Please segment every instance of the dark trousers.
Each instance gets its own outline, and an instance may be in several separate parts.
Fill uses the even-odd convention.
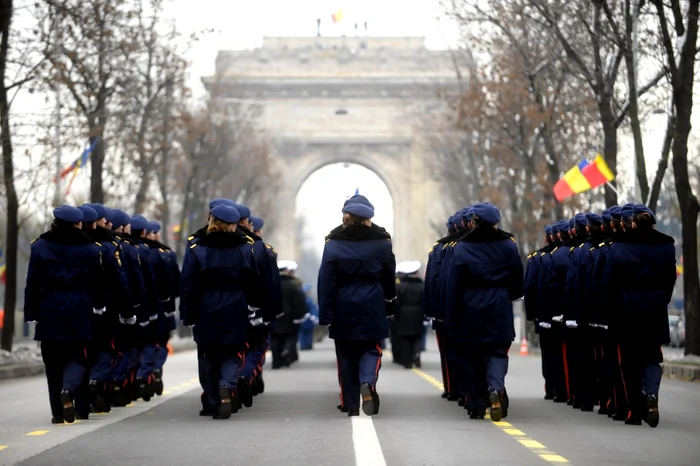
[[[289,366],[298,359],[296,345],[297,345],[298,335],[297,333],[291,333],[287,334],[272,334],[271,336],[270,343],[273,361],[272,362],[272,367],[277,368]]]
[[[446,332],[446,353],[447,364],[450,376],[450,394],[454,396],[463,397],[467,396],[467,391],[468,375],[465,368],[464,357],[465,345],[458,342]]]
[[[447,359],[446,338],[442,327],[442,323],[435,321],[435,331],[438,348],[439,351],[441,368],[444,391],[450,393],[451,388],[450,379],[450,375],[448,367]]]
[[[215,345],[199,345],[201,350],[205,382],[205,390],[210,406],[216,407],[220,404],[219,391],[219,387],[225,386],[233,393],[236,389],[241,366],[244,360],[245,350],[245,346],[235,345]]]
[[[203,410],[213,411],[213,407],[209,403],[209,399],[207,393],[207,378],[205,370],[206,365],[204,359],[203,346],[198,344],[197,347],[198,373],[199,382],[203,392],[203,396],[201,398]]]
[[[42,359],[45,365],[51,411],[53,416],[62,417],[63,409],[60,397],[62,390],[68,390],[74,397],[81,386],[85,372],[86,360],[86,348],[87,342],[67,341],[41,341],[41,348]]]
[[[646,404],[646,395],[654,395],[658,398],[662,373],[660,364],[664,361],[660,346],[643,342],[627,342],[619,345],[620,351],[620,369],[628,410],[628,419],[641,420]]]
[[[395,361],[407,368],[413,368],[414,359],[420,354],[421,339],[422,335],[394,335],[392,338],[392,351]]]
[[[137,372],[137,377],[145,379],[152,375],[152,374],[157,368],[157,362],[159,351],[158,340],[158,336],[156,332],[149,328],[145,328],[143,334],[143,347],[141,352],[140,365]],[[155,325],[154,321],[149,325]]]
[[[314,328],[304,328],[299,330],[299,345],[301,350],[309,350],[313,349]]]
[[[245,361],[241,370],[241,375],[245,377],[249,381],[256,377],[262,370],[265,360],[265,356],[270,345],[269,328],[261,326],[249,330],[249,336],[248,349],[246,350]]]
[[[604,406],[608,412],[616,412],[618,402],[617,389],[616,387],[617,381],[620,377],[617,344],[613,343],[607,336],[602,339],[600,346],[600,350],[599,381],[599,391],[601,399],[601,406]],[[624,395],[620,394],[621,398]]]
[[[87,354],[89,370],[89,379],[93,380],[105,385],[109,378],[115,353],[114,348],[114,340],[105,337],[89,342],[87,346]]]
[[[464,375],[466,396],[468,409],[477,412],[484,412],[489,405],[488,398],[488,391],[496,390],[503,395],[505,387],[505,379],[508,369],[510,343],[478,343],[476,344],[462,344],[456,345],[458,350],[460,369]]]
[[[340,370],[341,394],[341,399],[344,406],[352,410],[360,408],[360,386],[365,382],[375,389],[381,365],[382,354],[380,341],[361,341],[341,340],[336,342],[336,353],[338,357],[338,365]]]
[[[542,375],[545,382],[545,394],[550,397],[555,396],[555,388],[556,384],[555,379],[556,369],[553,364],[556,364],[556,359],[555,350],[552,346],[555,342],[551,335],[545,331],[542,331],[539,335],[540,348],[541,352]]]
[[[566,344],[561,337],[552,334],[548,346],[550,354],[551,372],[551,378],[553,382],[555,396],[559,399],[568,400],[570,396],[569,391],[567,351]]]
[[[156,341],[158,349],[155,362],[155,369],[162,373],[164,365],[167,360],[168,354],[168,344],[170,337],[170,331],[160,332],[157,337],[157,341]]]
[[[577,377],[575,397],[575,401],[585,407],[589,408],[597,404],[599,400],[597,385],[596,357],[597,353],[595,343],[589,339],[581,337],[577,341],[576,363]]]

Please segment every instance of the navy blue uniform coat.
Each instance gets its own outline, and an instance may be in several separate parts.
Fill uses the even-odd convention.
[[[509,234],[486,225],[481,225],[467,234],[455,245],[449,272],[446,296],[446,323],[451,334],[459,341],[466,343],[504,343],[513,341],[515,337],[512,301],[523,297],[523,267],[517,246]]]
[[[395,261],[390,236],[384,229],[375,225],[369,226],[355,226],[337,227],[327,237],[318,278],[318,295],[320,319],[320,325],[330,325],[330,338],[338,340],[380,340],[388,337],[387,315],[393,315],[393,302],[396,298],[395,279]]]
[[[102,245],[93,241],[81,230],[68,225],[63,225],[56,229],[43,234],[32,243],[28,271],[26,280],[24,316],[26,321],[37,321],[35,340],[40,341],[62,340],[75,341],[89,341],[91,337],[91,320],[94,309],[104,310],[106,303],[101,253]]]
[[[670,342],[668,319],[668,304],[671,299],[676,277],[675,247],[673,238],[653,229],[630,229],[622,235],[617,235],[610,247],[602,278],[601,298],[609,304],[611,329],[620,341],[634,341],[643,340],[649,343],[662,345]]]
[[[195,325],[193,333],[197,344],[243,345],[248,341],[249,307],[260,309],[265,303],[257,267],[253,253],[253,240],[238,231],[233,233],[225,232],[213,232],[199,239],[197,243],[191,246],[191,251],[183,265],[180,296],[180,315],[184,325]]]

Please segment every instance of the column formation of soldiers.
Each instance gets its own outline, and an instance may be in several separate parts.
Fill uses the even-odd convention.
[[[438,343],[441,361],[444,390],[442,397],[455,402],[466,409],[471,419],[483,419],[488,409],[492,420],[498,421],[507,416],[509,404],[505,383],[508,365],[508,351],[515,337],[512,302],[523,297],[523,265],[512,234],[499,229],[500,213],[496,207],[485,201],[458,211],[447,222],[447,235],[436,242],[430,252],[426,268],[424,296],[425,316],[432,320]]]
[[[525,280],[525,307],[528,320],[535,322],[542,354],[542,371],[545,382],[545,399],[568,405],[585,412],[591,412],[598,406],[598,413],[629,425],[641,425],[644,420],[651,428],[659,424],[658,400],[663,358],[660,347],[670,341],[667,309],[676,279],[674,239],[655,230],[656,216],[646,205],[627,204],[608,208],[600,215],[593,213],[577,213],[571,220],[562,220],[545,227],[544,246],[528,256]]]
[[[159,224],[140,215],[130,216],[123,211],[98,204],[88,204],[78,207],[64,205],[54,210],[54,220],[50,229],[32,243],[25,293],[25,321],[36,324],[35,340],[39,341],[46,372],[53,423],[71,423],[78,419],[87,419],[90,413],[106,413],[140,399],[147,401],[163,393],[163,368],[168,356],[170,334],[176,327],[176,299],[180,297],[180,317],[186,326],[192,328],[198,347],[199,373],[203,390],[201,415],[225,419],[243,406],[252,407],[254,396],[264,392],[263,368],[276,318],[290,314],[295,325],[306,314],[306,305],[300,307],[295,315],[284,302],[276,251],[262,240],[263,219],[251,216],[250,209],[227,199],[213,199],[207,225],[189,236],[181,275],[175,252],[161,242]],[[300,303],[306,304],[299,280],[294,295]]]
[[[87,419],[90,413],[105,413],[116,407],[124,406],[140,398],[147,401],[163,392],[163,368],[168,356],[168,342],[171,331],[175,329],[175,301],[179,294],[180,273],[174,251],[160,242],[160,225],[139,215],[131,217],[121,210],[109,208],[100,204],[86,204],[79,207],[62,206],[54,210],[54,219],[51,229],[33,241],[25,289],[25,321],[36,324],[35,339],[41,342],[42,357],[45,364],[53,424],[71,423],[78,419]]]

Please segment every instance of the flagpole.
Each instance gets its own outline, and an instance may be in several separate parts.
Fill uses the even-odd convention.
[[[611,183],[612,182],[606,182],[606,185],[617,195],[619,195],[619,193],[618,189],[614,187]]]

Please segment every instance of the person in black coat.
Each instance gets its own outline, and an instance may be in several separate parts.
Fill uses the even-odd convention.
[[[371,219],[374,215],[374,207],[363,195],[355,195],[346,201],[342,210],[344,223],[337,227],[327,236],[318,277],[319,325],[330,326],[329,337],[335,340],[341,390],[341,403],[350,416],[359,416],[361,395],[363,412],[367,415],[376,415],[379,410],[379,399],[376,388],[382,357],[381,341],[389,336],[387,317],[393,315],[396,297],[395,278],[396,263],[392,249],[391,238],[384,228],[372,224]]]
[[[282,260],[277,264],[279,271],[282,306],[282,314],[278,315],[271,333],[270,342],[272,357],[272,368],[276,369],[290,366],[298,359],[297,344],[300,325],[307,313],[306,298],[301,281],[294,276],[297,265],[295,261]]]
[[[397,293],[396,308],[396,318],[391,324],[392,352],[396,362],[408,369],[421,366],[420,357],[424,318],[424,281],[417,275],[422,263],[418,261],[408,261],[397,264],[396,289]]]
[[[234,207],[226,204],[219,204],[212,209],[206,235],[191,247],[191,252],[183,266],[181,285],[180,317],[185,325],[194,328],[193,332],[202,356],[205,375],[205,392],[208,397],[208,405],[215,409],[214,419],[228,419],[240,406],[237,390],[240,369],[248,337],[251,316],[265,304],[263,291],[253,253],[253,241],[235,228],[241,216]]]
[[[508,368],[508,352],[515,337],[512,302],[523,296],[523,267],[517,246],[511,235],[497,228],[501,215],[496,207],[488,203],[479,203],[473,207],[472,230],[461,239],[454,247],[446,291],[446,323],[449,331],[462,350],[460,360],[467,383],[467,405],[472,419],[482,419],[489,404],[491,420],[498,422],[504,415],[504,401],[505,379]]]
[[[40,341],[42,357],[45,365],[52,419],[52,423],[74,422],[76,417],[74,398],[81,385],[86,368],[86,351],[91,338],[91,315],[105,311],[106,303],[101,251],[101,245],[91,240],[82,230],[83,214],[78,208],[64,205],[53,210],[54,220],[49,230],[32,243],[28,271],[26,281],[24,315],[25,321],[36,324],[35,340]]]
[[[656,427],[659,422],[658,398],[662,372],[661,365],[663,358],[661,346],[669,343],[668,307],[676,280],[676,267],[674,239],[655,229],[656,217],[646,205],[636,205],[631,208],[624,206],[622,210],[623,227],[625,234],[616,238],[611,245],[603,274],[601,296],[610,306],[610,330],[620,343],[620,367],[623,377],[628,407],[626,424],[639,425],[644,420],[651,427]]]

